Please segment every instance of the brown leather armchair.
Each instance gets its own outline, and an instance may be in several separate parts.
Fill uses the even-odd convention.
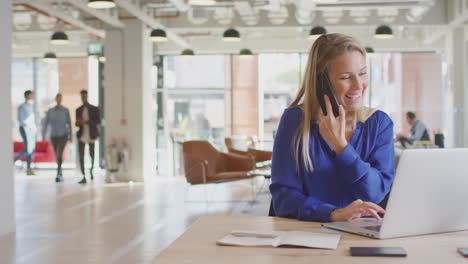
[[[184,166],[186,178],[189,183],[193,185],[195,184],[216,183],[252,178],[253,177],[248,175],[248,171],[255,169],[255,162],[250,158],[245,156],[229,153],[224,153],[217,150],[207,141],[187,141],[183,143]]]
[[[255,143],[252,138],[253,137],[247,137],[244,142],[245,146],[247,149],[246,151],[235,149],[233,139],[229,137],[228,137],[226,138],[225,139],[225,143],[227,148],[230,153],[233,153],[237,154],[251,157],[255,162],[262,162],[271,160],[272,156],[272,152],[271,151],[267,151],[255,149]]]

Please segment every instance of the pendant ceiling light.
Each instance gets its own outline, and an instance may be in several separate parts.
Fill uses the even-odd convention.
[[[251,50],[249,49],[241,49],[240,52],[240,56],[252,56],[253,54]]]
[[[68,37],[64,32],[60,31],[53,33],[52,37],[51,35],[50,43],[56,45],[64,45],[69,43]]]
[[[194,56],[194,51],[191,49],[186,49],[182,51],[181,55],[186,56]]]
[[[374,49],[371,47],[365,47],[366,52],[369,54],[375,53]]]
[[[392,29],[389,26],[383,25],[381,26],[380,26],[376,29],[374,37],[378,39],[391,39],[394,37]]]
[[[231,29],[226,30],[223,35],[223,41],[240,41],[240,33],[236,30],[231,28]]]
[[[207,6],[214,5],[216,4],[216,0],[190,0],[187,2],[191,5],[200,6]]]
[[[92,8],[101,9],[112,8],[116,6],[113,0],[88,0],[88,7]]]
[[[48,52],[44,55],[43,60],[48,63],[55,62],[57,59],[57,57],[55,53],[52,52]]]
[[[155,29],[151,31],[151,35],[150,37],[153,42],[166,42],[168,39],[165,31],[161,29]]]
[[[309,34],[309,37],[307,37],[311,40],[315,40],[316,39],[322,35],[327,34],[327,32],[325,28],[321,26],[317,26],[312,28]]]

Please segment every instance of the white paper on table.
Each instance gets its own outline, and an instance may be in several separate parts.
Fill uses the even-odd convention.
[[[238,246],[245,246],[249,247],[262,246],[270,246],[274,247],[285,246],[294,246],[314,248],[332,249],[336,249],[338,246],[340,238],[339,234],[324,233],[318,232],[290,231],[269,231],[265,232],[259,231],[253,231],[233,231],[228,235],[217,241],[217,245]]]

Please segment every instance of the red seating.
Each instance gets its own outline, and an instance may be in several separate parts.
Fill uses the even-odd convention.
[[[55,155],[52,145],[50,141],[37,141],[36,144],[35,150],[34,152],[33,163],[40,162],[56,162]],[[15,140],[14,145],[14,156],[18,155],[24,148],[24,146],[23,142],[16,142]],[[66,156],[66,151],[64,151],[63,159],[65,160]],[[25,156],[20,160],[25,161],[26,161],[26,156]]]

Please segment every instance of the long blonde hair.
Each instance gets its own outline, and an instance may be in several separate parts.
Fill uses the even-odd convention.
[[[317,118],[320,109],[316,93],[316,78],[318,73],[322,72],[326,72],[331,62],[336,58],[348,52],[358,51],[366,57],[366,52],[359,42],[351,37],[341,34],[329,34],[321,36],[315,41],[310,50],[307,66],[301,88],[295,98],[289,107],[300,107],[303,113],[303,121],[296,131],[295,142],[295,152],[296,168],[300,173],[300,154],[307,170],[312,172],[313,168],[312,160],[310,156],[309,143],[309,138],[311,122]],[[355,122],[365,122],[376,110],[365,107],[362,107],[355,115]]]

